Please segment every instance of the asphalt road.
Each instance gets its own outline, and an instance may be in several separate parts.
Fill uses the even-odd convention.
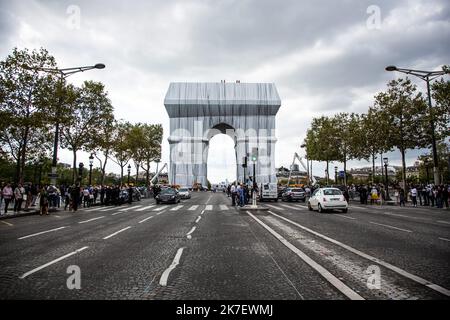
[[[264,214],[254,214],[231,207],[231,201],[224,193],[193,193],[192,199],[184,200],[178,205],[157,205],[150,199],[118,207],[95,207],[74,213],[61,211],[47,216],[28,216],[0,221],[0,299],[240,299],[449,299],[450,293],[450,211],[430,208],[408,208],[352,205],[347,214],[337,213],[321,214],[309,211],[303,203],[265,202],[270,211]],[[80,283],[80,289],[67,287],[72,285]],[[72,279],[79,274],[80,282]]]

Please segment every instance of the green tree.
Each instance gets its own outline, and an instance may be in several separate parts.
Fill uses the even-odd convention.
[[[10,155],[16,163],[16,180],[23,183],[25,166],[30,156],[41,151],[46,148],[50,148],[51,138],[49,127],[52,119],[48,115],[47,107],[52,99],[52,91],[57,81],[53,76],[41,74],[32,69],[38,67],[47,67],[52,68],[56,67],[55,59],[44,49],[30,51],[26,49],[22,50],[14,48],[12,53],[4,60],[0,62],[0,144],[2,150]]]
[[[421,93],[417,93],[416,87],[408,78],[393,80],[388,83],[388,88],[386,92],[381,92],[375,96],[375,106],[381,113],[381,117],[386,117],[388,126],[387,137],[388,137],[389,147],[395,147],[400,151],[402,158],[402,175],[403,187],[406,188],[406,166],[405,157],[407,150],[425,146],[424,139],[424,119],[427,115],[427,105]]]
[[[115,126],[115,134],[112,152],[112,161],[119,165],[121,167],[120,184],[122,184],[123,180],[123,172],[124,168],[128,163],[131,159],[132,156],[130,143],[129,138],[130,137],[129,132],[131,130],[132,124],[128,122],[117,122]]]
[[[92,141],[95,141],[95,136],[104,124],[106,119],[112,117],[113,108],[108,97],[103,84],[98,82],[89,81],[85,81],[80,89],[68,86],[68,94],[73,95],[74,99],[67,106],[67,121],[63,122],[61,130],[61,138],[62,147],[67,148],[73,152],[73,182],[77,176],[77,150],[83,150],[90,151],[92,148]]]

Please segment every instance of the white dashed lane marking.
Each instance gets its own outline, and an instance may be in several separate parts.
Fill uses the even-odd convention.
[[[171,209],[169,210],[171,211],[177,211],[185,206],[181,205],[179,205]]]
[[[196,210],[199,206],[197,205],[193,205],[187,210],[192,211]]]
[[[62,227],[49,230],[44,231],[29,235],[18,238],[20,240],[36,236],[52,232],[60,230],[67,228],[66,226]]]
[[[212,211],[213,209],[213,205],[206,205],[205,210],[208,211]]]

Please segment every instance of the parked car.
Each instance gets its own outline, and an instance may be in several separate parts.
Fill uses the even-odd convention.
[[[181,199],[190,199],[191,197],[191,196],[190,192],[188,188],[182,188],[178,189],[178,194],[180,195]]]
[[[317,210],[320,214],[326,210],[332,210],[336,209],[346,213],[348,212],[348,204],[344,197],[342,191],[337,188],[320,188],[315,190],[313,194],[310,198],[308,202],[308,208],[310,211]]]
[[[162,189],[160,193],[155,197],[156,201],[157,204],[164,203],[179,203],[180,201],[180,196],[177,190],[176,190],[172,188],[164,188],[166,189]]]
[[[127,203],[129,200],[129,189],[124,189],[120,191],[119,198],[119,203]],[[139,191],[136,187],[133,187],[132,190],[132,201],[140,201],[141,199],[141,195]]]
[[[282,201],[297,201],[302,200],[304,203],[306,200],[306,194],[303,188],[286,188],[282,195]]]

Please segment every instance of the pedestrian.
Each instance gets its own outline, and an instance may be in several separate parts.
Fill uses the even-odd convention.
[[[235,206],[236,204],[236,188],[234,184],[232,184],[232,186],[230,188],[231,195],[232,201],[232,206]]]
[[[449,201],[450,189],[450,185],[448,186],[443,188],[443,203],[444,203],[446,208],[448,209],[449,207]]]
[[[72,208],[74,212],[76,212],[78,208],[79,202],[81,197],[80,196],[80,186],[76,185],[71,191],[70,197],[71,197],[72,204]]]
[[[13,198],[13,190],[10,184],[11,183],[7,183],[4,188],[3,188],[1,193],[5,203],[4,212],[4,214],[7,214],[7,212],[9,204]]]
[[[23,198],[24,198],[25,190],[21,184],[19,183],[17,187],[15,188],[14,193],[14,198],[15,202],[14,207],[14,212],[20,212],[22,208]]]
[[[400,188],[399,192],[400,206],[406,206],[405,203],[405,192],[403,188]]]
[[[374,187],[376,186],[372,186],[371,193],[371,205],[375,204],[375,203],[378,198],[378,192],[376,188]]]
[[[344,197],[347,203],[349,203],[350,196],[348,191],[347,188],[345,188],[343,194]]]
[[[133,194],[133,190],[132,186],[129,186],[128,191],[128,203],[131,204],[132,204]]]
[[[72,205],[71,202],[71,196],[70,196],[72,188],[70,187],[65,189],[64,200],[65,203],[64,210],[67,210],[68,206],[70,211]]]
[[[415,186],[414,185],[410,192],[411,194],[412,202],[414,207],[417,207],[417,194],[418,192]]]
[[[43,187],[40,192],[40,215],[49,215],[48,209],[49,205],[49,194],[46,189],[47,188]]]
[[[243,184],[239,185],[238,189],[239,195],[239,203],[240,207],[243,207],[245,204],[245,200],[244,193],[245,191],[243,185],[241,185]]]

